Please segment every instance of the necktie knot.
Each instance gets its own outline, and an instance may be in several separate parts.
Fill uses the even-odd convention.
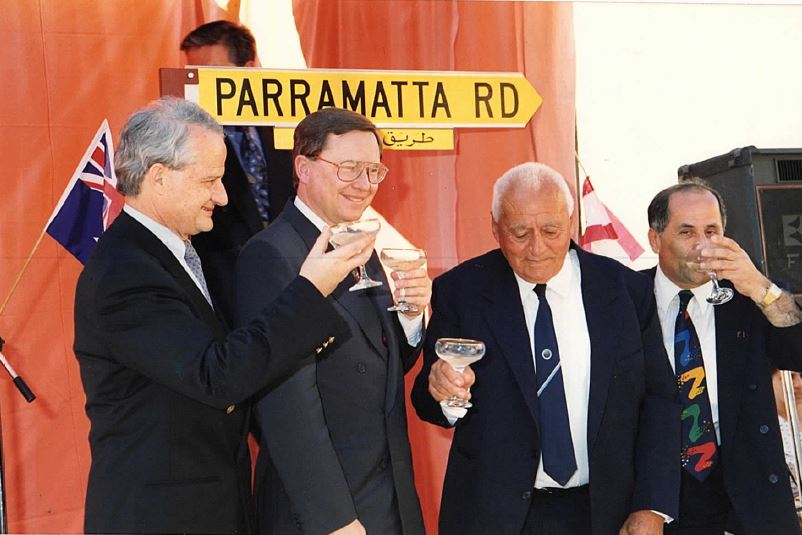
[[[534,292],[535,292],[539,300],[542,301],[545,299],[546,285],[547,284],[537,284],[534,288]]]
[[[693,295],[692,290],[681,290],[678,295],[680,300],[679,311],[680,313],[684,313],[687,309],[687,307]]]
[[[184,244],[185,246],[184,259],[190,270],[197,280],[200,286],[200,289],[206,300],[211,304],[211,301],[208,289],[203,272],[201,260],[191,241],[185,239]]]

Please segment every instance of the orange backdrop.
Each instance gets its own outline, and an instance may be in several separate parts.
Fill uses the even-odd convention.
[[[489,211],[492,182],[506,169],[525,160],[540,160],[558,169],[574,187],[574,51],[570,4],[553,3],[402,0],[294,0],[294,12],[308,66],[318,68],[522,71],[543,98],[543,104],[525,129],[457,130],[454,151],[385,153],[392,172],[373,205],[401,232],[428,252],[432,276],[492,247]],[[108,118],[115,139],[128,114],[158,95],[158,68],[182,66],[178,46],[184,34],[204,21],[237,17],[217,8],[212,0],[117,0],[108,3],[91,0],[0,0],[0,38],[5,45],[0,58],[0,152],[5,171],[0,178],[0,305],[5,300],[65,186],[102,120]],[[84,398],[72,346],[74,286],[81,265],[46,235],[11,298],[0,314],[0,335],[8,341],[3,352],[39,397],[28,405],[8,380],[0,379],[0,408],[9,528],[11,532],[79,532],[82,528],[84,495],[89,462]],[[436,533],[436,515],[450,433],[422,423],[410,411],[410,426],[416,477],[429,533]]]

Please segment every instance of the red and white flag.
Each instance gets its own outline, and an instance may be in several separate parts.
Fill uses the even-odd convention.
[[[583,183],[582,197],[584,210],[585,227],[579,243],[585,250],[612,257],[623,257],[622,252],[632,261],[638,258],[644,251],[642,247],[622,223],[599,199],[588,176]]]

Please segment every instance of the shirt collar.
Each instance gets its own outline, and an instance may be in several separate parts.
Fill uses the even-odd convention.
[[[299,211],[319,230],[321,231],[327,226],[324,220],[317,215],[305,202],[301,200],[300,196],[296,196],[294,200],[294,204]]]
[[[157,222],[148,216],[126,203],[123,208],[125,212],[149,230],[181,261],[183,261],[186,247],[183,240],[174,232],[165,226]]]
[[[654,290],[657,308],[664,313],[668,312],[674,301],[678,302],[678,294],[682,289],[669,279],[658,264],[656,271],[654,286]],[[691,289],[697,304],[703,313],[707,314],[712,306],[706,300],[706,296],[709,295],[712,289],[712,281],[706,283]]]
[[[578,269],[578,259],[575,251],[570,249],[566,255],[561,268],[556,275],[547,281],[547,288],[560,296],[567,296],[573,288],[579,287],[580,283]],[[532,294],[533,290],[536,285],[525,280],[517,274],[514,274],[519,290],[522,299]]]

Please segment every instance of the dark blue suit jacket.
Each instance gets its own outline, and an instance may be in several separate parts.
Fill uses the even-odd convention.
[[[509,264],[498,249],[464,263],[434,280],[433,313],[424,345],[424,365],[414,384],[412,399],[420,418],[447,427],[441,408],[427,392],[429,368],[437,358],[432,347],[437,337],[466,337],[484,341],[488,350],[484,358],[472,366],[477,378],[471,391],[474,407],[457,423],[445,478],[440,515],[440,534],[519,534],[526,519],[539,460],[540,443],[534,366],[518,287]],[[615,261],[577,250],[581,268],[582,292],[591,345],[591,360],[587,439],[589,451],[591,519],[594,534],[616,534],[630,512],[651,508],[675,517],[678,507],[679,467],[673,460],[679,447],[679,405],[675,402],[676,390],[661,339],[649,278],[630,270]]]
[[[731,302],[715,307],[717,379],[721,442],[720,459],[725,488],[732,506],[731,530],[738,533],[783,535],[801,533],[795,514],[787,465],[785,461],[771,378],[771,367],[802,371],[802,323],[786,328],[773,327],[752,300],[736,292]],[[653,281],[655,268],[647,271]],[[727,280],[722,285],[733,287]]]
[[[413,480],[411,454],[407,431],[404,376],[417,359],[421,348],[409,345],[396,313],[385,310],[392,301],[382,269],[375,254],[366,267],[372,278],[385,281],[384,286],[350,293],[354,281],[349,275],[328,299],[348,326],[350,339],[335,339],[320,356],[312,353],[300,368],[275,387],[268,389],[256,404],[255,415],[261,429],[261,446],[255,477],[259,532],[263,534],[326,534],[358,517],[369,533],[417,535],[423,533],[422,515]],[[257,234],[244,248],[237,267],[238,284],[237,305],[239,321],[247,321],[264,305],[282,294],[295,277],[320,231],[290,202],[271,227]],[[305,329],[286,332],[287,338],[305,338]],[[392,525],[400,517],[400,532]]]

